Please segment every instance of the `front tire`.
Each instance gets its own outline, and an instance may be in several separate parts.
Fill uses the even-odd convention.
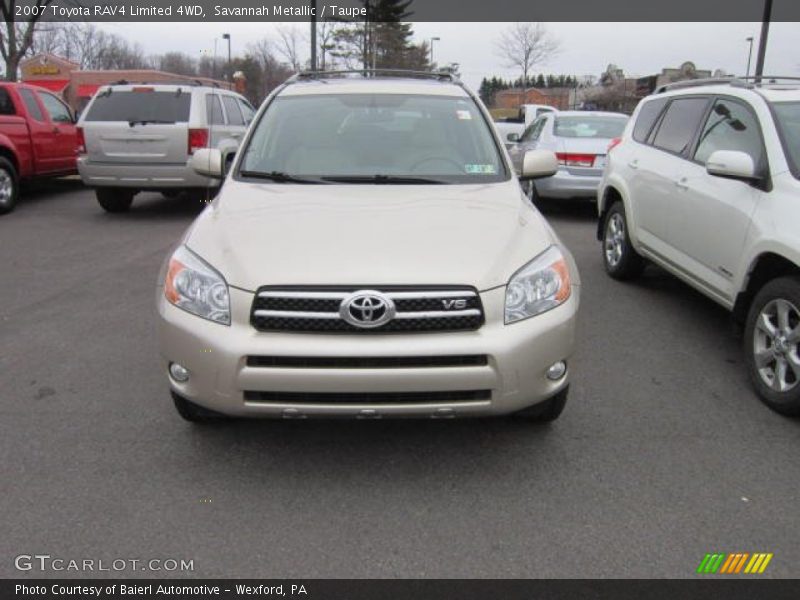
[[[768,283],[758,292],[749,310],[746,325],[744,342],[749,374],[754,387],[762,401],[774,411],[787,416],[800,416],[800,276],[778,278]]]
[[[99,188],[95,191],[97,200],[100,205],[106,212],[115,213],[120,213],[128,211],[132,203],[135,192],[130,190],[118,188]]]
[[[606,271],[612,278],[620,280],[630,280],[639,276],[644,269],[645,265],[644,259],[635,251],[630,240],[624,206],[621,202],[615,202],[606,215],[603,230],[602,246],[603,260]]]
[[[5,214],[11,212],[15,207],[17,203],[19,191],[19,183],[16,170],[11,162],[4,157],[0,157],[0,214]]]
[[[545,423],[554,421],[560,416],[564,409],[568,398],[569,386],[567,386],[545,402],[533,406],[514,413],[513,417],[533,422]]]

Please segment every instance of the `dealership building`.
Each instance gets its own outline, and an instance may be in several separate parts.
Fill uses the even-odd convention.
[[[43,87],[61,96],[74,111],[79,112],[83,109],[99,87],[120,82],[135,83],[176,83],[199,84],[233,89],[234,84],[209,78],[181,75],[157,70],[81,70],[78,64],[64,58],[50,54],[38,54],[20,62],[21,82]]]

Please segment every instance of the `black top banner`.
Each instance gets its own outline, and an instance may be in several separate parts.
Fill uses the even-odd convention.
[[[409,0],[405,22],[504,22],[508,21],[615,22],[659,21],[664,22],[745,22],[762,21],[765,0],[604,0]],[[15,20],[123,22],[146,21],[214,22],[249,21],[309,21],[313,16],[318,20],[337,20],[346,21],[371,20],[370,11],[378,0],[278,0],[274,2],[252,0],[40,0],[18,0],[12,3],[12,13],[6,19]],[[773,0],[771,21],[800,21],[800,0]]]

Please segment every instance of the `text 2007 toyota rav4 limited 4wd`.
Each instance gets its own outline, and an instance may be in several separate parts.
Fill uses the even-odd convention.
[[[522,192],[483,105],[457,81],[447,77],[414,78],[370,72],[368,77],[327,74],[301,75],[268,97],[247,135],[216,200],[195,220],[163,267],[158,298],[161,349],[176,408],[189,421],[220,415],[263,417],[455,417],[523,412],[534,419],[555,420],[566,401],[579,291],[578,274],[571,255]],[[558,168],[553,153],[533,150],[526,158],[522,177],[551,176]],[[196,151],[193,166],[207,175],[221,176],[225,159],[216,148]]]

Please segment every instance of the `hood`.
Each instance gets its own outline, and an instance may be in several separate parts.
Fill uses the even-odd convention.
[[[216,200],[197,218],[186,238],[187,246],[223,274],[230,285],[252,291],[263,285],[471,285],[482,290],[506,284],[511,274],[556,241],[541,215],[522,197],[517,181],[478,185],[310,185],[246,183],[228,179]]]

